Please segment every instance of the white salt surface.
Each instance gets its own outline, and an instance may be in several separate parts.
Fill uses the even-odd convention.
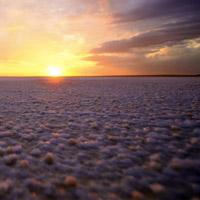
[[[200,196],[200,89],[200,78],[155,78],[66,78],[61,80],[44,78],[0,78],[0,199],[68,199],[93,200],[101,199],[105,200],[132,199],[194,199]]]

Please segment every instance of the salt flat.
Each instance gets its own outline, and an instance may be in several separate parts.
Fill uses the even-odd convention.
[[[131,78],[65,78],[61,79],[45,78],[0,78],[0,199],[12,200],[19,199],[53,199],[88,200],[171,199],[187,199],[196,200],[200,193],[200,78],[169,78],[159,77]]]

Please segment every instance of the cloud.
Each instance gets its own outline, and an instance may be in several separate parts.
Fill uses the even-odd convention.
[[[179,43],[185,40],[194,39],[200,37],[200,19],[195,19],[197,20],[190,20],[173,23],[170,23],[157,28],[157,29],[147,32],[131,38],[130,39],[126,39],[111,41],[103,43],[100,47],[92,49],[91,53],[97,54],[106,53],[117,53],[128,52],[133,48],[141,48],[158,45],[162,45],[166,44],[171,45]]]
[[[180,57],[189,53],[184,41],[193,40],[200,37],[200,19],[199,15],[200,5],[200,0],[97,0],[42,0],[39,4],[37,0],[0,0],[0,15],[1,19],[0,46],[1,53],[0,58],[2,65],[15,68],[20,65],[31,69],[33,73],[53,63],[56,65],[64,65],[70,74],[77,72],[75,68],[80,66],[79,74],[85,74],[89,73],[96,74],[106,74],[112,73],[112,71],[125,74],[127,68],[132,73],[142,72],[139,67],[148,65],[149,69],[155,69],[153,64],[167,66],[164,62],[169,63],[174,57]],[[199,53],[199,42],[190,42],[191,47],[197,47],[193,50]],[[85,59],[88,55],[89,50],[92,56]],[[32,66],[27,63],[32,63],[37,66]],[[182,46],[177,48],[177,44]],[[74,68],[69,72],[69,68]],[[133,68],[138,70],[133,72]],[[175,49],[172,54],[172,48]],[[198,62],[195,63],[199,66]],[[90,67],[94,64],[93,68]]]
[[[200,59],[199,57],[200,47],[199,43],[200,39],[200,0],[176,0],[178,1],[170,0],[147,0],[149,1],[144,1],[137,7],[130,6],[130,10],[116,12],[112,16],[112,26],[115,26],[127,31],[132,32],[132,37],[128,37],[124,33],[124,39],[121,35],[118,40],[108,40],[97,47],[90,50],[93,56],[87,58],[87,59],[97,63],[97,65],[104,66],[111,68],[115,66],[117,68],[126,69],[129,74],[196,74],[200,73],[199,69]],[[139,30],[136,36],[134,30]]]
[[[96,62],[100,66],[104,66],[109,69],[113,68],[126,70],[128,75],[129,74],[139,75],[146,74],[199,74],[200,72],[199,66],[200,64],[200,58],[199,56],[200,46],[199,44],[200,40],[185,42],[184,44],[180,44],[163,49],[159,49],[157,55],[156,53],[152,56],[146,57],[145,51],[143,55],[139,53],[139,52],[125,56],[121,56],[117,54],[113,55],[94,55],[86,58],[86,60]]]
[[[139,20],[142,20],[156,18],[178,18],[178,19],[186,17],[184,16],[191,17],[200,17],[200,12],[199,14],[200,6],[200,1],[198,0],[147,0],[149,1],[145,1],[145,3],[141,4],[139,7],[131,9],[128,11],[122,12],[118,12],[113,15],[114,20],[112,21],[115,23],[120,23],[135,22]]]

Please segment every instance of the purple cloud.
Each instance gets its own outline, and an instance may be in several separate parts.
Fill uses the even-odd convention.
[[[167,56],[171,57],[169,58],[171,59],[159,59],[158,57],[154,57],[149,60],[143,55],[139,54],[130,55],[125,57],[121,57],[117,55],[110,56],[94,55],[87,58],[85,59],[91,61],[92,61],[97,63],[98,65],[107,67],[108,69],[113,68],[125,69],[126,70],[130,72],[130,74],[140,75],[143,74],[198,74],[200,73],[199,64],[200,66],[199,50],[200,48],[196,49],[186,47],[186,44],[180,44],[182,45],[177,45],[177,46],[170,49],[170,51]]]
[[[119,40],[111,41],[103,43],[100,47],[92,49],[91,53],[97,54],[106,53],[117,53],[128,52],[133,48],[137,48],[148,47],[158,45],[171,45],[179,43],[185,40],[192,39],[194,39],[200,37],[200,19],[195,19],[197,20],[192,20],[182,21],[174,23],[170,23],[157,28],[157,29],[150,31],[128,39]]]
[[[200,17],[200,11],[199,13],[200,7],[200,1],[198,0],[149,0],[145,2],[145,3],[138,7],[125,12],[120,12],[116,13],[113,15],[114,19],[113,23],[120,23],[135,22],[139,20],[142,20],[156,18],[168,18],[166,19],[172,18],[170,19],[179,18],[177,19],[183,18],[181,19],[187,18]]]

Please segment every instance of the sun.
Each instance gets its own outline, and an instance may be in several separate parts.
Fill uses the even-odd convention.
[[[60,68],[56,66],[49,66],[48,69],[48,76],[57,77],[61,76],[62,74],[62,72]]]

